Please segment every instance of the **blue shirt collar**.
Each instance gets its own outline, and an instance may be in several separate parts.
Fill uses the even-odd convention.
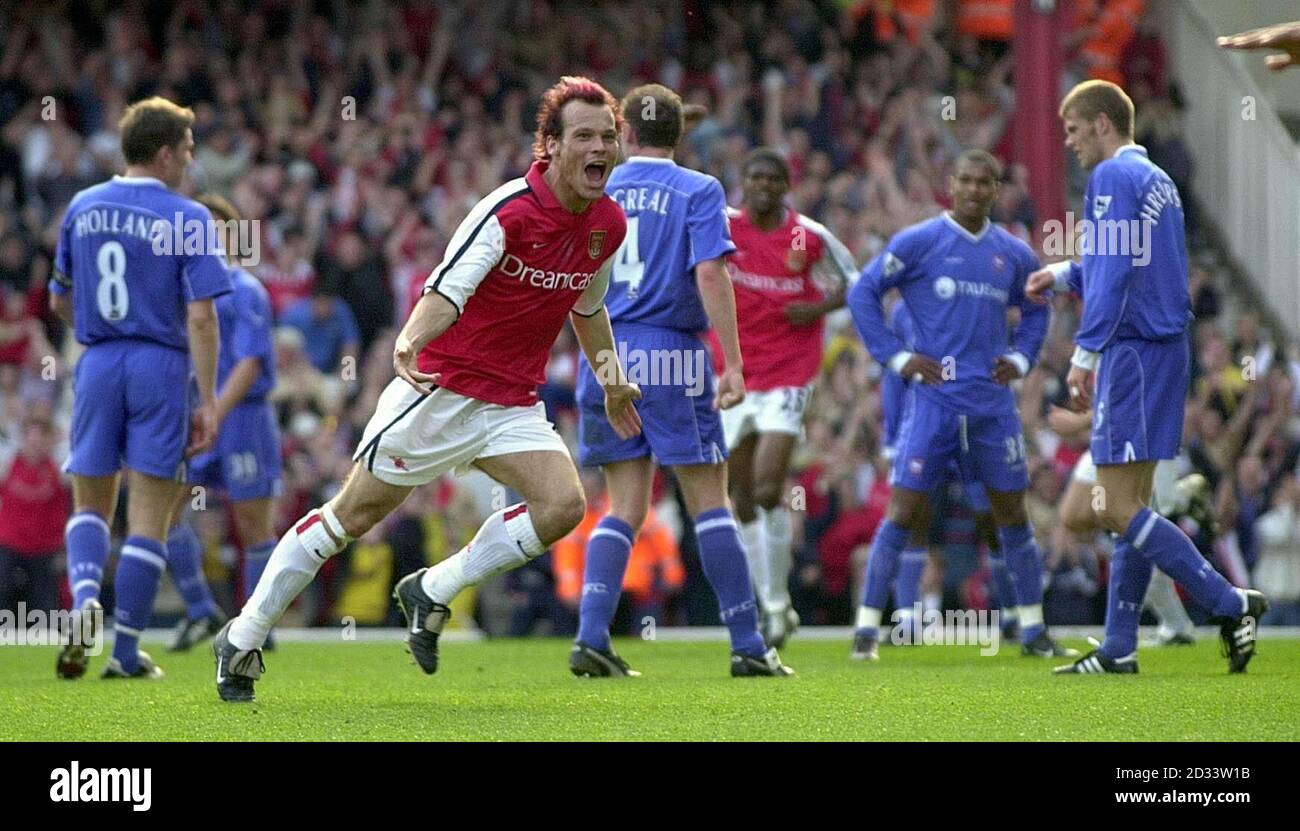
[[[1146,148],[1135,143],[1130,143],[1117,148],[1112,158],[1117,158],[1121,153],[1130,152],[1136,152],[1144,156],[1147,156],[1147,152]]]

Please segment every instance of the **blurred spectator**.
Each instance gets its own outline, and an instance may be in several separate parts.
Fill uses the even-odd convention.
[[[256,272],[266,286],[270,297],[274,314],[280,316],[297,301],[311,297],[316,281],[316,272],[308,256],[309,242],[302,228],[296,224],[284,229],[281,245],[270,262],[265,262]]]
[[[1260,620],[1261,625],[1300,626],[1300,482],[1295,475],[1286,475],[1280,481],[1274,493],[1271,509],[1256,520],[1255,531],[1259,541],[1259,556],[1253,571],[1254,588],[1264,592],[1269,599],[1270,609]]]
[[[30,609],[53,611],[60,608],[57,570],[63,545],[63,526],[70,510],[70,490],[62,480],[59,466],[52,454],[55,436],[51,424],[41,418],[29,417],[23,423],[21,444],[16,448],[0,445],[0,609],[16,611],[18,602],[25,601]]]
[[[318,283],[311,298],[297,301],[288,307],[279,323],[297,329],[303,336],[302,346],[312,365],[322,374],[338,376],[344,361],[349,359],[354,373],[361,343],[361,337],[356,320],[349,305],[324,283]]]
[[[289,424],[293,416],[307,412],[320,416],[335,415],[339,412],[342,395],[342,383],[337,377],[325,375],[311,363],[305,350],[305,339],[301,330],[284,325],[274,332],[277,368],[276,383],[269,397],[282,413],[281,421]]]
[[[368,349],[381,329],[392,325],[393,300],[391,290],[383,271],[382,262],[357,232],[347,230],[339,237],[335,252],[322,257],[318,268],[319,284],[330,287],[338,295],[333,313],[326,316],[320,306],[315,307],[313,317],[319,322],[330,317],[338,317],[338,324],[330,324],[331,330],[337,325],[341,331],[343,352],[355,357],[361,350]],[[323,367],[309,337],[309,351],[313,356],[313,363],[324,371],[330,371]],[[284,322],[299,326],[292,306],[286,311]]]

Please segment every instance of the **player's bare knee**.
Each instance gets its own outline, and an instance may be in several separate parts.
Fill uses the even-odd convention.
[[[275,537],[274,528],[268,511],[258,512],[250,510],[241,510],[237,507],[235,513],[235,522],[241,540],[253,543]]]
[[[1024,525],[1028,523],[1028,519],[1027,512],[1022,501],[1019,505],[1013,506],[1007,506],[1001,511],[995,512],[995,521],[998,527],[1016,527]]]
[[[733,510],[738,520],[743,523],[753,522],[757,517],[757,505],[753,491],[750,487],[733,483],[729,495]]]
[[[895,490],[891,497],[887,511],[887,518],[895,524],[905,526],[917,531],[918,521],[923,514],[923,500],[916,495],[900,488]]]
[[[757,507],[753,500],[743,500],[736,499],[733,495],[732,502],[732,508],[737,520],[743,524],[754,522],[757,518]]]
[[[647,511],[648,497],[638,499],[631,495],[621,494],[617,495],[611,494],[609,514],[625,522],[634,532],[638,532],[644,523]]]
[[[783,482],[773,481],[763,481],[754,486],[754,503],[759,507],[765,510],[773,510],[781,505],[783,490]]]
[[[338,538],[340,528],[346,538],[357,538],[363,536],[381,520],[386,516],[386,510],[382,513],[383,507],[369,500],[346,499],[342,492],[326,505],[337,520],[339,528],[328,528],[331,537]]]
[[[1085,504],[1081,510],[1078,506],[1067,504],[1061,514],[1061,524],[1068,531],[1077,536],[1084,536],[1097,529],[1098,521],[1090,507]]]
[[[548,544],[564,537],[580,524],[586,511],[586,501],[581,489],[574,488],[545,498],[528,502],[528,507],[537,535],[544,543]]]
[[[1111,502],[1099,508],[1096,514],[1099,523],[1104,530],[1117,534],[1123,534],[1127,529],[1138,509],[1138,506],[1122,505]]]

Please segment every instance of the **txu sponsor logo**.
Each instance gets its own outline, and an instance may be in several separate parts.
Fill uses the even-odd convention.
[[[83,768],[74,759],[68,768],[55,768],[51,773],[50,798],[52,802],[120,802],[132,804],[132,811],[148,811],[151,806],[151,768]]]
[[[92,612],[77,610],[48,611],[41,609],[28,610],[26,604],[19,601],[16,613],[10,610],[0,610],[0,646],[50,646],[68,643],[83,646],[88,655],[97,656],[103,652],[103,640],[92,637],[90,633],[103,631],[103,609],[98,609]]]
[[[922,603],[916,603],[912,608],[894,610],[891,619],[895,625],[890,632],[891,642],[896,645],[935,645],[956,646],[979,645],[981,656],[996,655],[1000,647],[1000,612],[996,610],[923,610]]]
[[[617,353],[602,349],[597,355],[597,361],[593,369],[598,381],[603,385],[615,382],[617,365],[623,366],[628,381],[641,387],[652,386],[667,386],[684,387],[688,396],[694,397],[704,394],[707,369],[707,353],[705,349],[646,349],[629,348],[625,340],[617,343]]]

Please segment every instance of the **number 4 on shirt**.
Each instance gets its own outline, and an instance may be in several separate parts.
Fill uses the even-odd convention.
[[[615,284],[627,284],[627,297],[636,297],[639,287],[644,275],[645,265],[639,254],[639,217],[628,217],[627,222],[627,231],[623,242],[616,254],[611,276]]]

